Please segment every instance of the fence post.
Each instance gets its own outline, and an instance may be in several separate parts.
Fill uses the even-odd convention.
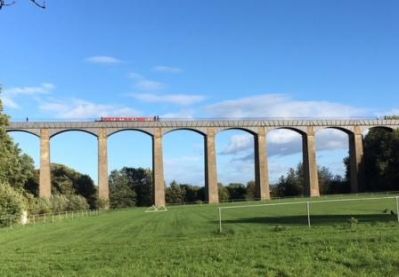
[[[307,213],[308,227],[311,228],[310,217],[310,212],[309,201],[306,202],[307,206]]]
[[[219,232],[222,233],[222,224],[221,213],[221,209],[219,206]]]

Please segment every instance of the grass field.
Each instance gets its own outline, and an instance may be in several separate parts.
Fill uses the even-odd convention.
[[[67,219],[59,222],[0,229],[0,276],[273,276],[399,276],[399,225],[396,215],[391,215],[390,210],[396,212],[396,199],[378,200],[319,203],[310,203],[312,228],[308,229],[306,207],[303,203],[286,205],[222,210],[223,233],[219,233],[218,206],[183,206],[169,207],[167,212],[147,213],[141,208],[107,212],[96,216]],[[287,200],[274,200],[268,203],[291,203],[307,199],[291,199]],[[225,207],[245,204],[235,203],[220,205]],[[330,196],[327,200],[340,198]]]

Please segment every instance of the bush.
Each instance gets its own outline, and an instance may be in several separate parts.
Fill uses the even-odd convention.
[[[83,197],[79,195],[69,195],[68,198],[69,202],[68,203],[68,210],[70,211],[74,211],[85,210],[89,209],[89,205],[86,199]]]
[[[66,196],[62,195],[53,195],[50,199],[51,211],[54,213],[58,213],[63,212],[68,210],[69,202],[68,198]]]
[[[49,200],[47,199],[34,197],[33,195],[29,194],[26,197],[28,205],[28,212],[31,214],[43,214],[50,213],[51,211],[51,204]]]
[[[79,195],[73,194],[70,195],[55,195],[50,198],[51,207],[51,211],[54,213],[60,213],[66,211],[74,211],[90,209],[87,200],[83,197]]]
[[[10,186],[8,184],[0,183],[0,226],[7,226],[11,224],[19,222],[24,208],[24,199],[21,193],[20,193],[15,190]]]

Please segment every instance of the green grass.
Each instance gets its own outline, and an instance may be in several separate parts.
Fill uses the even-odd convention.
[[[222,210],[223,233],[218,232],[218,206],[183,206],[169,207],[167,212],[146,213],[140,208],[108,212],[95,216],[67,219],[54,223],[46,223],[0,230],[0,276],[273,276],[397,276],[399,269],[399,225],[396,216],[390,214],[390,210],[396,211],[396,199],[385,199],[353,202],[310,203],[312,228],[307,227],[306,204],[299,204]],[[290,199],[286,200],[274,200],[268,203],[303,201],[307,199]],[[355,217],[359,223],[349,223],[350,217]],[[222,204],[226,206],[242,205],[247,203]],[[346,197],[328,197],[327,200]]]

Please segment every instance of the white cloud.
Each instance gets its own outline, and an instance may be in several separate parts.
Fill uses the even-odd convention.
[[[181,94],[162,94],[144,93],[140,93],[138,94],[132,94],[131,96],[140,101],[148,103],[164,103],[177,105],[186,106],[201,102],[205,99],[205,97],[201,95]]]
[[[302,152],[302,137],[296,132],[289,130],[281,129],[279,130],[273,130],[268,133],[267,142],[268,140],[268,157],[277,156],[286,156]],[[348,135],[341,131],[332,129],[326,129],[324,130],[320,130],[316,135],[316,139],[317,151],[348,149]],[[252,135],[249,134],[231,135],[228,145],[219,153],[225,155],[237,155],[240,153],[246,153],[245,157],[234,158],[237,160],[252,160],[253,158],[254,144]]]
[[[91,63],[96,64],[113,65],[122,63],[123,61],[114,57],[110,56],[93,56],[86,58],[85,61]]]
[[[59,118],[76,119],[80,119],[95,118],[103,116],[134,116],[139,114],[138,111],[128,107],[118,105],[102,104],[95,103],[79,99],[72,99],[72,100],[45,102],[40,105],[39,109],[44,112],[51,112],[53,117]]]
[[[165,176],[167,184],[168,185],[174,180],[180,183],[189,183],[195,185],[204,186],[204,165],[203,167],[204,155],[192,155],[186,156],[182,155],[170,159],[166,157],[164,163]],[[191,174],[186,174],[189,172]]]
[[[362,116],[366,115],[366,110],[342,104],[324,101],[299,101],[282,94],[265,94],[262,95],[247,97],[234,100],[229,100],[214,104],[205,107],[205,112],[212,117],[235,117],[239,118],[250,117],[290,118],[313,118],[317,117],[334,118],[346,118]]]
[[[136,80],[144,79],[146,78],[142,75],[138,73],[134,72],[130,72],[129,74],[128,72],[128,78]]]
[[[235,154],[253,149],[254,145],[254,143],[253,136],[248,134],[242,134],[238,135],[231,135],[228,145],[219,153],[223,155],[228,155]]]
[[[152,80],[150,80],[146,78],[142,75],[134,72],[132,72],[128,74],[128,76],[129,78],[134,80],[135,83],[134,84],[135,88],[145,91],[158,91],[166,87],[166,85],[164,83]]]
[[[41,85],[37,86],[14,87],[10,88],[5,88],[4,90],[4,94],[12,96],[25,95],[50,94],[49,93],[54,90],[55,86],[51,83],[42,83]]]
[[[183,72],[181,71],[183,70],[177,67],[168,66],[162,65],[158,65],[153,67],[153,71],[161,72],[166,73],[173,73],[175,74]]]
[[[141,79],[143,80],[139,80],[135,83],[135,87],[140,90],[149,91],[156,91],[161,89],[165,87],[165,84],[160,82],[146,79]]]
[[[49,94],[55,89],[55,85],[51,83],[45,83],[47,82],[43,83],[38,86],[33,86],[15,87],[5,88],[1,96],[5,107],[10,108],[16,109],[20,108],[20,107],[15,98],[23,96],[26,96],[33,97],[33,96]]]
[[[8,108],[17,109],[19,108],[19,105],[11,98],[7,96],[3,95],[2,94],[1,99],[3,103],[4,107]]]

